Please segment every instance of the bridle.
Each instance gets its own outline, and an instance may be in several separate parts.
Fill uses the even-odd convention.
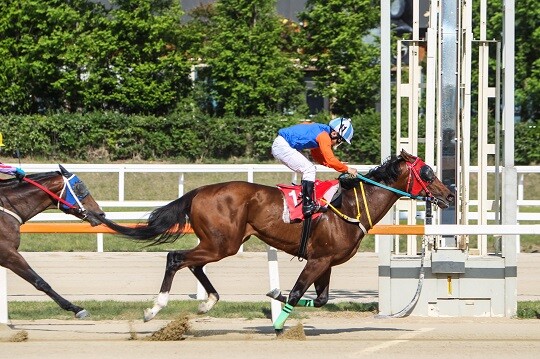
[[[87,218],[87,211],[81,201],[90,194],[87,188],[84,184],[76,175],[72,174],[68,177],[62,174],[64,184],[59,196],[41,184],[25,176],[22,180],[40,189],[57,201],[57,208],[66,213],[77,213],[83,220]],[[16,214],[15,218],[22,224],[23,222],[20,216]],[[5,212],[14,215],[13,212],[5,210]],[[63,198],[65,192],[65,198]]]
[[[423,199],[437,205],[442,201],[438,199],[431,193],[427,186],[432,183],[435,179],[435,175],[431,167],[426,164],[418,156],[413,163],[406,161],[406,164],[409,169],[409,174],[407,184],[407,192],[411,194],[411,198]],[[419,196],[419,193],[423,190],[427,195],[424,197]]]
[[[431,193],[427,187],[435,178],[432,169],[419,158],[417,157],[413,163],[406,161],[405,162],[409,170],[409,174],[407,188],[408,188],[407,192],[385,185],[359,174],[355,176],[362,181],[371,184],[398,194],[398,195],[420,200],[436,202],[437,200]],[[421,190],[424,190],[427,196],[420,196]],[[340,176],[348,176],[348,174],[343,174]],[[420,175],[418,172],[418,168],[420,168]],[[417,193],[413,193],[414,190]]]
[[[418,196],[423,189],[429,199],[433,197],[427,186],[433,182],[434,178],[433,172],[430,167],[425,164],[421,159],[417,157],[413,163],[407,161],[406,164],[409,169],[409,174],[407,184],[407,192],[414,196]],[[423,173],[421,175],[419,171]]]
[[[404,161],[409,169],[409,173],[407,183],[407,192],[388,186],[361,175],[357,173],[356,177],[362,181],[390,191],[402,196],[437,204],[441,201],[435,197],[428,188],[428,185],[434,181],[435,175],[430,167],[417,156],[412,163],[406,160]],[[348,216],[342,213],[336,208],[328,204],[332,209],[337,214],[348,222],[357,223],[366,235],[367,231],[359,220],[360,213],[358,210],[358,215],[356,219]],[[362,184],[360,182],[363,196],[364,206],[365,206],[370,223],[370,229],[373,225],[369,216],[369,211]],[[355,194],[357,206],[359,202],[355,187]],[[425,192],[426,196],[421,196],[422,189]],[[347,174],[343,174],[339,177],[345,177],[350,176]]]

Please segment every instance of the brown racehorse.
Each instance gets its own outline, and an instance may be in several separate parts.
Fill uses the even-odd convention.
[[[89,314],[86,310],[73,304],[54,291],[49,284],[34,271],[18,251],[20,243],[20,226],[39,213],[48,209],[58,208],[67,213],[87,221],[94,227],[102,223],[95,216],[105,216],[100,207],[92,197],[84,183],[75,175],[70,173],[60,166],[60,172],[49,172],[28,175],[21,180],[17,179],[0,180],[0,265],[10,270],[31,284],[37,289],[45,293],[51,298],[63,309],[73,312],[77,318],[83,318]]]
[[[155,244],[175,241],[183,234],[183,230],[188,221],[200,241],[194,249],[168,252],[165,275],[153,308],[145,310],[145,320],[151,320],[168,302],[169,293],[175,273],[182,268],[189,268],[208,293],[208,299],[199,306],[199,312],[206,313],[219,299],[219,295],[204,272],[203,266],[237,253],[242,243],[254,235],[269,245],[292,255],[298,254],[302,223],[285,223],[284,218],[284,199],[281,191],[274,187],[239,181],[234,181],[205,186],[192,190],[180,198],[152,212],[147,223],[132,227],[122,226],[103,218],[103,222],[114,230],[133,239],[151,241]],[[322,214],[313,224],[312,232],[307,249],[307,263],[290,293],[281,313],[274,325],[277,334],[281,334],[286,319],[295,305],[320,307],[328,302],[329,286],[332,267],[344,263],[354,256],[365,233],[387,213],[395,202],[406,192],[414,196],[425,196],[444,209],[455,196],[435,175],[432,169],[420,159],[402,151],[400,156],[393,156],[383,164],[371,170],[366,177],[388,187],[383,188],[370,184],[360,186],[360,179],[356,178],[342,181],[348,182],[348,186],[343,186],[341,206]],[[301,297],[313,283],[318,297],[312,301]],[[358,208],[362,215],[356,224],[349,220],[358,214]],[[402,192],[396,193],[389,191],[390,187]],[[276,294],[275,299],[284,300],[283,296]],[[363,188],[365,195],[365,201],[361,193]]]

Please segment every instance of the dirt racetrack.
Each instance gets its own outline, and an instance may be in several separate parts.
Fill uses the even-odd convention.
[[[185,340],[160,342],[140,340],[167,325],[167,321],[156,319],[147,323],[140,321],[110,321],[68,320],[11,321],[10,326],[0,325],[0,358],[41,358],[45,359],[72,358],[242,358],[267,358],[273,356],[288,358],[303,356],[310,358],[464,358],[538,358],[540,354],[540,321],[502,318],[423,318],[379,319],[371,315],[344,313],[336,314],[320,313],[301,320],[306,340],[276,339],[270,320],[220,319],[194,315],[190,320],[192,328],[185,335]],[[74,302],[92,299],[151,300],[157,292],[163,275],[165,254],[161,253],[24,253],[27,260],[56,290]],[[224,300],[265,300],[264,294],[269,289],[266,253],[245,253],[208,266],[207,272]],[[377,301],[377,256],[363,253],[333,271],[331,286],[331,300]],[[518,300],[538,300],[540,296],[540,254],[519,254],[518,259]],[[8,300],[50,300],[40,294],[31,286],[8,272]],[[304,264],[280,254],[279,261],[281,287],[286,290],[291,287]],[[172,299],[186,299],[194,296],[196,286],[192,275],[187,272],[177,274],[172,293]],[[20,342],[11,341],[22,333],[27,333],[27,340]],[[295,326],[299,321],[292,319],[286,323],[287,329]]]

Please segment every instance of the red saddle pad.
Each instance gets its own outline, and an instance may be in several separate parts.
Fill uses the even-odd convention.
[[[299,219],[303,220],[302,206],[301,185],[278,184],[277,186],[283,193],[289,212],[291,221]],[[320,199],[324,199],[329,202],[339,186],[339,180],[332,180],[324,181],[316,180],[314,183],[314,191],[316,199],[321,206],[326,207],[328,204]],[[323,213],[318,212],[312,215],[312,219],[315,219]]]

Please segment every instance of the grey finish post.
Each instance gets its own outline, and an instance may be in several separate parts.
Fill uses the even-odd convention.
[[[515,5],[514,0],[504,0],[503,52],[503,79],[504,83],[503,92],[503,122],[504,138],[503,161],[503,191],[504,199],[502,203],[502,224],[517,224],[517,174],[514,159],[514,83],[515,62],[514,60],[515,44]],[[510,317],[515,315],[517,311],[517,264],[516,235],[504,235],[502,238],[502,254],[505,259],[505,316]]]

